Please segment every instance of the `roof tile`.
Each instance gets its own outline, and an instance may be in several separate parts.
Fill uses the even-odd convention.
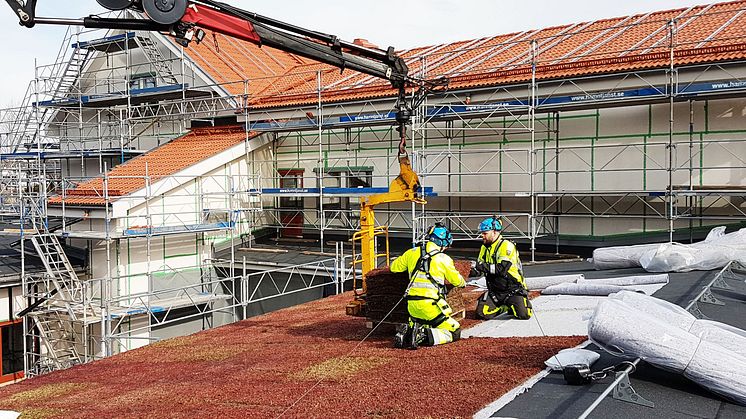
[[[108,199],[114,199],[144,188],[146,184],[146,172],[151,184],[176,173],[211,156],[226,150],[246,140],[247,134],[242,125],[216,128],[198,128],[183,136],[173,140],[141,156],[135,158],[113,168],[107,175],[107,184],[105,189],[104,177],[100,177],[83,182],[73,189],[67,191],[64,201],[66,205],[104,205]],[[63,200],[61,196],[50,198],[49,204],[61,204]]]
[[[729,2],[558,26],[540,30],[457,42],[445,45],[416,48],[401,53],[410,66],[410,74],[420,74],[422,64],[427,65],[429,77],[449,76],[452,87],[489,86],[530,80],[530,40],[537,40],[540,52],[537,78],[545,79],[661,67],[670,64],[660,55],[669,51],[668,24],[673,19],[677,19],[676,59],[679,64],[717,61],[746,58],[742,48],[727,51],[710,50],[692,55],[690,50],[706,47],[725,46],[732,47],[746,42],[746,0]],[[324,89],[323,101],[335,102],[391,96],[396,93],[387,82],[347,70],[341,73],[338,69],[288,53],[219,35],[210,35],[204,43],[186,50],[217,82],[250,79],[249,92],[253,99],[252,106],[259,108],[311,104],[317,102],[316,73],[321,72]],[[243,94],[243,86],[237,84],[227,89],[234,94]]]

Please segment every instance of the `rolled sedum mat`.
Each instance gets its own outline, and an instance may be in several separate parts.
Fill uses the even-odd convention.
[[[669,282],[669,275],[667,274],[645,275],[640,275],[598,279],[581,279],[577,282],[580,284],[584,283],[601,284],[622,286],[645,285],[667,283]]]
[[[746,358],[719,345],[710,342],[702,341],[684,372],[685,376],[699,385],[736,402],[742,405],[746,405]]]
[[[742,329],[722,323],[709,320],[697,319],[682,307],[664,300],[642,294],[629,291],[623,291],[610,296],[610,298],[621,300],[635,310],[643,312],[655,318],[662,319],[667,323],[687,331],[707,342],[717,344],[738,354],[746,357],[746,332]]]
[[[704,341],[717,344],[746,358],[746,331],[723,323],[707,320],[697,319],[688,330],[693,334],[699,337]]]
[[[698,337],[684,330],[666,323],[632,307],[619,300],[613,299],[608,299],[599,303],[589,322],[588,328],[589,338],[595,343],[611,353],[619,356],[638,357],[661,368],[678,373],[683,373],[693,356],[700,341]]]
[[[642,244],[644,245],[623,246],[600,248],[594,250],[592,259],[595,269],[601,270],[606,269],[613,269],[635,267],[641,267],[640,259],[646,251],[658,248],[658,244]]]
[[[651,316],[651,317],[663,320],[669,324],[684,330],[688,331],[696,319],[693,315],[678,305],[654,297],[631,291],[625,290],[610,296],[610,298],[621,301],[628,305],[634,311],[641,312]]]
[[[569,283],[550,286],[542,290],[542,295],[573,295],[596,296],[605,296],[625,290],[625,288],[620,286],[600,284],[600,285],[584,283],[581,284]]]
[[[583,274],[575,274],[571,275],[561,275],[524,278],[529,290],[542,290],[551,286],[566,283],[574,283],[585,278]]]
[[[588,325],[589,339],[612,354],[631,357],[638,357],[660,368],[682,374],[699,385],[746,406],[746,357],[721,345],[723,341],[743,338],[745,334],[710,322],[692,321],[690,328],[712,340],[711,342],[677,326],[673,323],[686,324],[685,317],[665,305],[649,301],[651,307],[644,307],[646,300],[633,297],[624,299],[610,298],[599,303]]]

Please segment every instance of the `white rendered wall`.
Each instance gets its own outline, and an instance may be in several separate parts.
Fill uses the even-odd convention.
[[[670,109],[668,103],[587,110],[562,113],[559,123],[559,150],[552,116],[537,115],[535,188],[536,192],[575,191],[582,194],[635,191],[656,195],[666,194],[669,183],[669,133]],[[425,145],[426,162],[420,161],[418,167],[425,167],[420,176],[424,186],[431,186],[444,197],[429,199],[429,210],[453,208],[456,199],[460,211],[491,212],[498,208],[505,212],[524,212],[530,210],[530,200],[520,198],[530,191],[528,156],[530,136],[528,132],[460,129],[457,123],[449,130],[440,122],[419,133],[413,142],[417,152]],[[702,186],[717,187],[746,186],[746,98],[693,102],[693,134],[690,141],[690,103],[682,102],[675,103],[672,141],[674,145],[672,182],[675,187]],[[633,200],[621,201],[620,207],[636,213],[648,213],[648,219],[616,218],[612,219],[564,218],[560,224],[560,233],[574,235],[609,235],[669,228],[667,220],[654,216],[655,211],[666,213],[663,200],[650,197],[647,206]],[[323,164],[345,160],[352,162],[374,161],[381,152],[375,148],[392,147],[390,136],[360,132],[353,128],[353,137],[359,137],[354,144],[341,144],[342,135],[323,135]],[[314,167],[318,166],[318,141],[314,134],[306,134],[301,138],[296,134],[281,138],[277,146],[277,166],[283,168],[304,167],[304,187],[317,187]],[[374,186],[386,186],[398,171],[382,163],[374,165]],[[601,213],[617,203],[617,199],[582,198],[582,203]],[[722,215],[727,209],[725,201],[702,200],[710,213]],[[477,193],[478,197],[446,198],[447,192]],[[305,199],[305,209],[315,208],[316,199]],[[492,126],[511,126],[497,117]],[[564,210],[578,203],[563,200]],[[450,142],[451,154],[445,153]],[[309,217],[315,217],[314,211],[309,211]]]

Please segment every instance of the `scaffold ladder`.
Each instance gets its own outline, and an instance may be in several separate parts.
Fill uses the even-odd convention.
[[[179,83],[173,72],[170,64],[160,50],[157,45],[150,37],[142,36],[136,36],[136,41],[143,51],[146,58],[155,70],[156,76],[163,80],[166,85],[174,85]]]
[[[77,336],[74,328],[74,324],[65,317],[68,313],[62,313],[52,310],[32,313],[29,314],[37,330],[47,354],[38,354],[40,357],[38,367],[43,372],[68,368],[81,363],[83,361],[77,349],[76,342],[78,342]]]
[[[58,298],[54,299],[63,302],[63,303],[73,321],[77,320],[76,306],[84,304],[85,295],[83,287],[56,236],[50,233],[35,234],[30,238],[45,267],[48,278],[57,290]],[[50,292],[53,290],[49,289],[46,291]]]
[[[74,89],[79,82],[84,68],[91,54],[91,50],[78,48],[74,48],[71,56],[64,66],[59,76],[59,81],[53,94],[52,95],[55,99],[68,97],[72,94],[76,93]]]

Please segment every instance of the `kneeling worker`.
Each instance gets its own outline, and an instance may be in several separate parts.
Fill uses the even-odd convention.
[[[399,348],[415,349],[419,346],[431,346],[452,342],[460,339],[460,323],[451,317],[452,311],[445,298],[447,293],[446,282],[455,287],[465,287],[465,280],[456,269],[453,260],[443,251],[452,244],[452,236],[447,228],[438,223],[429,229],[427,240],[419,246],[408,250],[390,265],[391,272],[408,272],[410,281],[405,298],[407,302],[409,317],[409,324],[398,329],[393,344]]]
[[[501,236],[502,225],[495,215],[480,222],[479,229],[483,242],[475,268],[476,271],[485,275],[487,287],[487,291],[478,301],[476,312],[477,318],[491,319],[503,313],[508,313],[518,319],[529,319],[532,315],[532,307],[528,297],[528,292],[523,275],[521,262],[515,244]]]

